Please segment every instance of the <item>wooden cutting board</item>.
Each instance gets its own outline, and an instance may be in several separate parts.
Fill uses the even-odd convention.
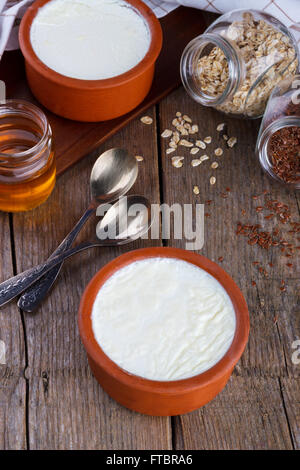
[[[50,122],[53,131],[57,163],[57,172],[60,174],[97,147],[131,120],[146,110],[180,85],[179,63],[182,52],[187,43],[192,39],[203,32],[206,26],[201,10],[180,7],[160,20],[163,31],[163,49],[157,62],[154,82],[148,95],[141,105],[126,115],[110,121],[95,123],[87,123],[71,121],[60,117],[43,108]],[[0,79],[6,82],[7,98],[21,98],[39,105],[30,92],[25,75],[23,58],[20,51],[5,52],[0,65]]]

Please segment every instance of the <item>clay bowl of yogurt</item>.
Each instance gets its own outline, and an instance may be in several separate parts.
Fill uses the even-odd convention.
[[[214,398],[225,386],[246,345],[249,332],[249,314],[245,300],[240,290],[229,275],[215,263],[204,257],[189,251],[172,248],[156,247],[137,250],[124,254],[107,264],[96,274],[88,285],[81,300],[78,319],[81,338],[87,353],[89,364],[96,379],[111,397],[127,408],[149,415],[169,416],[187,413],[204,405]]]
[[[155,64],[162,46],[162,33],[160,24],[152,10],[139,0],[37,0],[28,9],[21,22],[19,36],[21,50],[24,56],[27,79],[32,92],[39,102],[54,113],[73,120],[94,122],[108,120],[126,114],[141,103],[149,91],[153,80]]]

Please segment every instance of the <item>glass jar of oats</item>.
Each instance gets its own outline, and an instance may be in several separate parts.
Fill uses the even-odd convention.
[[[234,10],[220,17],[201,35],[192,40],[186,47],[181,57],[181,73],[182,81],[188,93],[198,102],[206,106],[211,106],[227,114],[240,117],[255,118],[262,116],[269,96],[275,85],[284,78],[295,75],[298,69],[298,58],[296,41],[288,29],[278,20],[272,16],[256,10]]]

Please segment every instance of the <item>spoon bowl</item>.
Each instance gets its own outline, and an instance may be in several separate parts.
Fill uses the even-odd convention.
[[[96,203],[100,203],[112,201],[127,193],[128,191],[133,185],[137,177],[138,171],[138,165],[135,157],[129,154],[127,150],[119,148],[112,148],[101,154],[96,161],[93,166],[90,178],[90,187],[92,198]]]

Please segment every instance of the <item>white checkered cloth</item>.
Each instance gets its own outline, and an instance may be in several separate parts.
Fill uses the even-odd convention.
[[[143,0],[154,12],[159,19],[181,5],[206,10],[221,14],[234,9],[245,8],[259,9],[274,16],[283,22],[286,26],[290,28],[299,44],[300,40],[300,0]],[[18,48],[18,27],[21,19],[27,8],[34,1],[30,0],[15,1],[9,0],[0,0],[0,59],[5,49],[10,50]]]

